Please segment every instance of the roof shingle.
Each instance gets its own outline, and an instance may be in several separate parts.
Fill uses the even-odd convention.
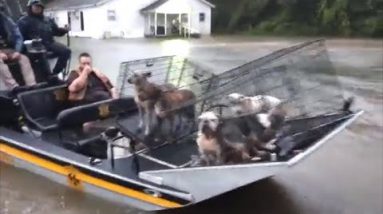
[[[77,9],[96,6],[101,5],[112,0],[56,0],[46,4],[45,8],[48,10],[60,10]]]
[[[113,0],[56,0],[50,2],[45,6],[46,10],[50,11],[65,10],[75,9],[79,9],[98,6]],[[168,1],[169,0],[159,0],[155,1],[151,4],[145,7],[140,10],[142,12],[149,11],[155,9]],[[214,5],[209,2],[205,0],[198,0],[212,7],[216,7]]]
[[[141,9],[140,12],[145,12],[149,11],[154,10],[158,7],[167,2],[169,0],[158,0],[149,5]],[[209,5],[211,7],[215,8],[215,5],[205,0],[198,0],[205,4]]]

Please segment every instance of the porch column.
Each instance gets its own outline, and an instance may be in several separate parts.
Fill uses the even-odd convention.
[[[148,13],[148,17],[147,15],[148,19],[148,33],[149,35],[152,34],[151,29],[151,13]]]
[[[155,18],[154,22],[155,26],[155,36],[157,36],[157,14],[155,11],[154,15],[155,15],[154,19]]]
[[[166,37],[167,33],[167,13],[165,13],[164,16],[165,20],[164,21],[164,26],[165,24],[164,29],[164,33]]]
[[[189,28],[188,32],[188,36],[190,39],[191,29],[191,19],[190,10],[188,13],[188,28]]]
[[[181,37],[182,33],[182,25],[181,18],[182,16],[180,12],[179,17],[179,22],[178,20],[179,27],[178,25],[179,30],[179,34]]]

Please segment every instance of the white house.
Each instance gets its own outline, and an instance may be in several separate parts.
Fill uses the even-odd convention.
[[[46,10],[47,14],[55,19],[59,26],[70,25],[71,29],[70,35],[73,36],[99,38],[117,37],[128,38],[134,38],[148,36],[190,35],[191,34],[210,35],[211,31],[211,10],[216,6],[205,0],[80,0],[58,0],[50,2],[46,6]]]

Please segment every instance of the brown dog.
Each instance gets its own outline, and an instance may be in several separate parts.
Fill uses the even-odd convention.
[[[137,105],[139,111],[139,115],[140,121],[138,126],[140,130],[145,126],[145,135],[149,135],[151,126],[153,121],[154,113],[154,107],[161,93],[161,88],[157,85],[146,80],[151,76],[151,72],[135,71],[128,79],[128,83],[133,84],[135,88],[135,92],[134,99]]]
[[[196,99],[195,95],[192,91],[184,89],[174,90],[163,92],[160,95],[155,105],[155,111],[157,116],[159,120],[159,125],[161,125],[163,120],[169,121],[171,134],[173,134],[174,129],[174,125],[176,121],[176,118],[178,118],[178,123],[176,129],[178,131],[179,125],[183,123],[183,117],[187,119],[186,123],[187,122],[193,122],[194,124],[195,118],[195,113],[194,104]]]

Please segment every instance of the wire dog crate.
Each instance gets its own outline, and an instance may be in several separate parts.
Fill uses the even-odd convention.
[[[127,84],[127,79],[133,70],[152,71],[152,76],[149,81],[159,84],[171,83],[178,88],[184,88],[192,90],[197,97],[197,101],[192,103],[183,103],[179,108],[189,105],[195,105],[197,115],[216,106],[223,106],[226,102],[226,96],[232,93],[239,93],[247,96],[264,95],[271,95],[283,100],[288,108],[288,118],[298,118],[308,116],[313,116],[331,112],[339,109],[343,102],[343,94],[334,68],[329,58],[324,40],[316,40],[276,51],[268,55],[217,75],[201,68],[195,63],[185,58],[176,56],[170,56],[138,60],[122,63],[118,81],[118,86],[121,97],[134,94],[132,85]]]
[[[148,81],[161,85],[171,83],[176,87],[193,91],[196,96],[196,100],[181,103],[170,111],[193,105],[197,116],[206,111],[216,111],[223,117],[229,117],[229,110],[227,100],[227,96],[232,93],[239,93],[246,96],[269,95],[281,99],[287,111],[287,120],[278,134],[277,144],[281,150],[281,154],[288,150],[288,155],[279,155],[284,160],[294,157],[295,153],[290,153],[295,149],[304,149],[339,125],[353,116],[350,112],[342,111],[344,100],[341,86],[327,52],[324,40],[315,40],[276,51],[266,56],[229,70],[220,74],[215,74],[203,69],[188,59],[176,56],[170,56],[138,60],[122,63],[118,83],[121,96],[130,96],[134,94],[133,85],[128,84],[127,80],[134,70],[151,71],[152,75]],[[190,154],[196,154],[195,135],[196,129],[194,125],[193,129],[185,130],[175,133],[174,139],[183,143],[150,151],[150,156],[155,157],[158,152],[164,150],[165,157],[161,152],[161,161],[170,161],[171,157],[175,157],[181,163],[172,163],[182,167],[186,161],[190,160]],[[137,131],[138,112],[120,119],[120,127],[123,127],[126,135],[146,144],[162,134],[149,137]],[[167,152],[170,147],[178,148],[177,152],[171,154]],[[185,151],[181,159],[178,153]],[[160,139],[160,145],[167,140]]]

